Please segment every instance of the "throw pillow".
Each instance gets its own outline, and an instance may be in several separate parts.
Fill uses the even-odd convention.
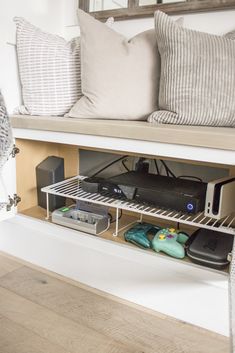
[[[146,120],[149,113],[157,108],[157,103],[160,67],[160,63],[154,30],[150,30],[136,35],[133,39],[128,40],[122,35],[114,31],[81,10],[78,10],[78,17],[81,30],[81,55],[82,77],[82,92],[84,96],[76,103],[69,113],[69,117],[83,118],[121,119],[126,120]]]
[[[22,89],[24,107],[23,112],[33,115],[64,115],[82,95],[81,90],[80,59],[80,38],[76,38],[68,42],[64,39],[56,35],[45,33],[22,18],[16,17],[15,20],[17,28],[17,52]]]
[[[177,124],[219,126],[235,127],[235,101],[234,97],[235,87],[235,43],[232,39],[232,34],[228,35],[229,37],[209,34],[183,28],[175,25],[174,21],[164,13],[157,11],[155,14],[156,35],[161,59],[161,73],[159,97],[159,111],[156,111],[149,116],[148,121],[151,122]]]

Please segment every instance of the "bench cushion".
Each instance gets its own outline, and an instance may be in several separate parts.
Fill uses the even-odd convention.
[[[145,141],[184,145],[189,146],[204,147],[235,151],[235,129],[230,128],[214,127],[188,126],[165,124],[151,124],[147,122],[137,121],[121,121],[113,120],[91,119],[74,119],[58,117],[20,116],[11,116],[12,125],[14,128],[46,131],[70,133],[118,138],[129,139],[139,141]],[[125,145],[122,149],[125,150]]]

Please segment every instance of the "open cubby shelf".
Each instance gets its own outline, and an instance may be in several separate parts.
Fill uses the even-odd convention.
[[[83,191],[81,187],[81,180],[85,178],[84,176],[75,176],[64,181],[42,188],[42,191],[46,193],[48,202],[47,207],[47,216],[49,219],[49,199],[48,195],[51,194],[77,200],[88,201],[118,210],[123,210],[128,212],[140,214],[142,216],[149,216],[158,218],[170,222],[174,222],[200,228],[204,228],[221,232],[235,235],[235,230],[234,226],[235,220],[235,214],[232,214],[224,218],[219,220],[204,216],[203,212],[193,215],[187,214],[172,210],[166,210],[149,205],[136,203],[136,202],[118,199],[113,198],[96,193],[88,193]],[[116,225],[116,236],[118,233],[118,225]]]
[[[190,258],[186,255],[183,259],[178,259],[171,257],[163,252],[157,253],[150,249],[144,249],[140,248],[133,244],[125,241],[124,236],[125,230],[120,230],[118,236],[112,236],[115,231],[115,223],[112,223],[109,229],[97,237],[102,241],[103,240],[111,241],[126,247],[129,247],[137,251],[145,253],[149,255],[163,257],[169,259],[173,261],[180,262],[198,267],[202,269],[208,269],[213,272],[218,272],[223,274],[227,276],[229,270],[229,266],[221,270],[217,270],[193,263]],[[20,212],[21,214],[28,217],[32,217],[41,221],[46,219],[46,210],[39,206],[35,206],[31,208]],[[128,224],[139,221],[136,215],[125,214],[125,212],[120,220],[120,227],[123,228]],[[155,220],[151,217],[144,217],[144,221],[148,221],[152,223],[163,227],[167,226],[164,220],[158,219]],[[182,229],[191,235],[192,229],[188,227]],[[67,228],[64,226],[56,224],[56,228],[57,227]],[[83,233],[84,237],[85,235],[91,236],[89,233]],[[72,232],[78,232],[75,230],[71,229]],[[51,222],[51,218],[46,221]],[[176,228],[176,224],[171,224],[175,226]]]

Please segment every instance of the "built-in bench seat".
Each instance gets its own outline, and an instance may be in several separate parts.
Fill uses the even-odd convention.
[[[89,119],[80,119],[59,117],[45,116],[14,115],[11,118],[13,128],[61,132],[82,134],[120,138],[124,138],[137,140],[159,142],[192,146],[213,148],[227,150],[235,150],[235,129],[231,128],[192,126],[171,125],[165,124],[153,125],[149,123],[141,121],[125,121],[111,120]]]

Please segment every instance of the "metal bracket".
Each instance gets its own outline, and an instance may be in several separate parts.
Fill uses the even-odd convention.
[[[20,149],[17,147],[15,146],[17,145],[14,145],[11,153],[12,158],[15,158],[16,154],[20,153]]]
[[[21,199],[16,193],[15,195],[14,193],[13,198],[9,196],[8,201],[7,207],[7,211],[9,211],[13,208],[11,207],[16,207],[21,200]]]
[[[142,223],[143,221],[143,216],[142,214],[138,215],[140,216],[139,219],[137,219],[131,222],[120,228],[119,225],[119,208],[117,208],[116,211],[116,219],[115,224],[116,222],[115,231],[113,234],[113,236],[118,236],[120,232],[128,228],[133,225],[138,223]]]

